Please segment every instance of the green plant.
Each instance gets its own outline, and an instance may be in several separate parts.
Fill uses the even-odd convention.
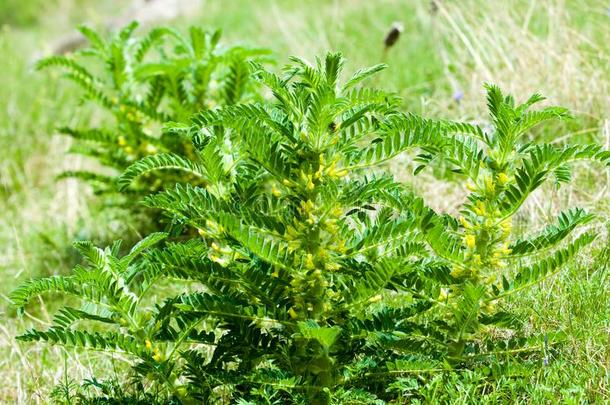
[[[421,379],[458,369],[475,378],[499,378],[519,367],[501,363],[505,356],[531,352],[547,355],[552,348],[538,334],[528,335],[521,326],[524,319],[492,304],[554,273],[593,238],[585,233],[563,248],[556,248],[576,226],[593,219],[577,208],[563,215],[558,224],[533,237],[510,241],[513,231],[506,223],[532,191],[551,175],[563,182],[569,181],[567,164],[575,158],[592,158],[608,163],[609,154],[597,146],[518,145],[521,134],[543,119],[565,115],[564,109],[527,110],[540,96],[519,107],[491,86],[488,99],[496,130],[491,135],[470,124],[434,121],[395,111],[398,99],[381,91],[357,87],[358,83],[383,68],[383,64],[359,71],[341,85],[339,78],[344,60],[339,54],[330,54],[313,66],[296,57],[281,77],[253,64],[253,75],[273,92],[274,104],[237,104],[196,114],[188,123],[166,123],[166,131],[193,140],[194,158],[169,154],[143,158],[125,170],[118,183],[124,187],[150,171],[174,167],[203,180],[194,184],[181,184],[145,198],[145,205],[163,211],[174,223],[199,229],[198,237],[151,247],[168,235],[155,232],[121,258],[116,245],[103,251],[85,242],[77,245],[88,260],[71,275],[31,281],[12,293],[13,303],[22,308],[32,297],[48,291],[71,293],[87,303],[81,309],[63,308],[51,329],[27,331],[20,339],[126,352],[134,356],[134,389],[182,402],[293,403],[397,402],[419,385],[408,377]],[[422,150],[418,159],[425,167],[435,156],[446,160],[474,181],[463,219],[435,213],[402,185],[373,168],[414,147]],[[163,303],[150,303],[145,297],[159,285],[178,279],[191,291],[169,296]],[[106,324],[110,330],[97,332],[74,327],[75,322]],[[535,260],[554,247],[556,252],[547,259]],[[515,262],[518,272],[502,266]]]
[[[117,302],[115,318],[103,317],[122,331],[97,335],[73,330],[64,322],[47,331],[31,331],[20,338],[26,340],[42,340],[84,346],[121,349],[139,358],[135,371],[165,388],[168,395],[209,401],[222,398],[328,401],[332,390],[357,378],[360,371],[378,363],[382,367],[401,356],[385,355],[384,342],[393,339],[389,331],[430,304],[395,300],[386,306],[383,291],[406,282],[424,264],[416,257],[426,252],[417,232],[418,220],[410,210],[395,211],[373,205],[400,200],[401,187],[386,176],[362,176],[363,168],[377,164],[411,147],[444,142],[437,123],[395,112],[397,98],[377,90],[355,88],[359,82],[382,69],[383,65],[359,71],[341,87],[337,79],[344,61],[339,54],[330,54],[314,68],[296,58],[283,78],[256,67],[255,76],[272,90],[276,100],[275,105],[243,104],[197,114],[190,125],[169,124],[168,130],[194,137],[200,160],[190,161],[175,155],[165,155],[166,162],[147,157],[127,169],[119,183],[124,185],[155,168],[176,167],[204,178],[206,187],[182,185],[147,198],[146,205],[165,211],[173,220],[200,229],[198,238],[149,251],[142,262],[129,266],[134,254],[118,259],[116,247],[95,255],[109,259],[92,261],[89,273],[77,268],[73,276],[34,281],[13,293],[12,299],[21,307],[33,296],[47,290],[72,291],[73,281],[98,293],[91,300],[98,304]],[[160,277],[196,281],[206,286],[202,291],[170,297],[147,319],[139,297]],[[73,319],[101,320],[95,312],[75,312]],[[93,273],[105,276],[93,285],[80,275]],[[233,146],[227,151],[221,147],[228,142]]]
[[[518,331],[523,320],[504,310],[496,308],[496,303],[501,299],[538,283],[554,275],[597,236],[591,231],[582,232],[574,238],[569,238],[575,229],[594,220],[595,216],[580,208],[571,208],[561,213],[554,223],[535,233],[514,232],[512,221],[528,198],[547,181],[553,181],[557,187],[571,180],[571,164],[578,160],[593,160],[610,167],[610,153],[597,144],[556,146],[524,140],[527,131],[546,120],[569,118],[566,108],[549,107],[532,111],[531,106],[545,98],[535,93],[524,104],[516,105],[512,96],[504,96],[497,86],[487,85],[487,102],[493,125],[493,132],[487,133],[480,127],[467,124],[448,123],[451,132],[459,133],[443,149],[441,156],[465,182],[470,192],[459,216],[432,229],[430,235],[446,235],[430,244],[437,255],[452,265],[453,284],[444,287],[441,295],[445,310],[436,312],[438,318],[448,322],[447,337],[450,347],[449,356],[460,361],[479,350],[478,341],[484,337],[489,326],[510,326]],[[520,346],[511,348],[516,352],[525,350]],[[433,247],[439,240],[443,241],[438,248]]]
[[[95,191],[115,196],[114,204],[121,203],[135,210],[138,198],[179,181],[189,181],[196,185],[197,178],[179,178],[170,172],[162,176],[145,176],[122,195],[117,193],[116,176],[134,161],[146,156],[171,153],[194,159],[194,150],[190,140],[160,131],[162,124],[170,120],[184,120],[194,113],[212,108],[218,105],[229,105],[245,100],[252,100],[258,97],[249,73],[248,61],[261,60],[270,53],[266,50],[239,46],[225,47],[220,45],[220,31],[206,32],[197,27],[191,27],[187,37],[167,27],[156,28],[136,39],[133,34],[137,26],[135,21],[107,40],[90,28],[83,26],[80,30],[92,47],[77,51],[74,56],[51,56],[38,62],[38,69],[58,67],[65,71],[64,76],[79,86],[83,91],[84,99],[96,102],[104,111],[102,127],[60,128],[60,132],[77,140],[69,151],[94,158],[111,172],[71,171],[63,173],[61,177],[76,177],[87,181],[94,186]]]

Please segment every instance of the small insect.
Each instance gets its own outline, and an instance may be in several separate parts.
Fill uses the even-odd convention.
[[[384,42],[386,50],[394,45],[398,40],[400,36],[400,35],[404,29],[402,23],[398,22],[394,22],[389,32],[386,36]]]

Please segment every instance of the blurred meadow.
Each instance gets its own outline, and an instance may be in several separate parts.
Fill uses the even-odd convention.
[[[348,61],[348,70],[383,62],[390,66],[374,79],[374,85],[400,94],[405,110],[436,118],[479,120],[487,118],[483,82],[493,82],[522,100],[537,91],[546,96],[548,104],[567,106],[575,118],[565,123],[544,126],[532,135],[559,144],[566,141],[597,142],[610,149],[610,3],[603,0],[450,0],[433,2],[420,0],[296,0],[93,1],[89,0],[2,0],[0,8],[0,242],[0,403],[50,403],[58,391],[95,374],[93,370],[120,368],[120,354],[114,363],[92,352],[76,352],[15,342],[14,336],[31,325],[43,326],[51,321],[45,308],[57,305],[51,296],[40,309],[29,311],[19,318],[7,298],[9,291],[30,277],[67,273],[79,258],[69,245],[74,240],[89,239],[102,244],[117,238],[133,239],[137,236],[132,220],[121,212],[96,209],[101,203],[85,185],[75,180],[55,180],[62,170],[88,167],[92,164],[81,158],[66,157],[69,140],[56,134],[56,127],[85,119],[73,109],[79,91],[52,71],[34,72],[33,64],[62,44],[62,38],[75,38],[75,26],[85,23],[97,27],[113,27],[137,18],[143,21],[140,31],[161,23],[182,29],[193,23],[209,29],[220,28],[227,43],[243,42],[271,49],[279,59],[278,70],[292,54],[310,59],[327,50],[342,51]],[[450,383],[432,378],[426,382],[424,395],[431,402],[473,403],[502,401],[540,403],[601,403],[610,399],[610,239],[610,174],[599,167],[584,164],[576,168],[574,186],[541,189],[520,218],[521,226],[537,229],[536,219],[548,219],[573,203],[597,212],[602,218],[597,244],[577,263],[516,298],[510,304],[528,313],[532,330],[563,329],[570,339],[546,365],[528,364],[536,369],[535,378],[516,375],[484,390],[485,397],[473,397],[483,383],[477,371],[453,375]],[[426,173],[413,177],[413,163],[407,158],[391,167],[393,173],[422,194],[429,205],[441,211],[452,211],[466,196]],[[405,27],[397,44],[385,53],[382,40],[395,21]],[[101,121],[92,108],[86,119]]]

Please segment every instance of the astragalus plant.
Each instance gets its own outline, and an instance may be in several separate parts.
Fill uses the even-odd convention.
[[[560,107],[551,107],[535,110],[531,107],[545,98],[535,93],[524,104],[516,104],[512,96],[505,96],[497,86],[487,85],[487,102],[492,122],[491,131],[470,124],[447,123],[450,132],[457,133],[444,147],[441,155],[470,191],[459,215],[433,231],[444,237],[453,248],[436,250],[437,255],[452,266],[452,284],[442,288],[441,299],[445,304],[443,310],[436,313],[437,317],[448,325],[446,340],[450,343],[448,355],[455,361],[476,359],[489,336],[488,329],[495,326],[512,330],[512,342],[506,342],[505,353],[525,351],[529,343],[518,340],[524,337],[520,332],[526,320],[497,305],[502,299],[543,281],[554,275],[576,256],[580,250],[595,240],[596,234],[589,230],[578,232],[579,227],[595,220],[595,216],[581,208],[572,207],[560,213],[554,222],[537,231],[526,230],[521,227],[513,228],[513,220],[531,195],[546,182],[553,182],[556,187],[571,181],[571,165],[577,160],[592,160],[603,172],[610,164],[610,152],[595,144],[577,145],[569,144],[561,146],[528,141],[527,133],[535,126],[549,120],[569,118],[568,111]],[[539,348],[543,338],[537,338],[535,346]]]
[[[138,25],[133,22],[108,39],[85,25],[79,31],[88,39],[90,46],[65,56],[50,56],[38,62],[38,69],[59,68],[64,72],[63,77],[73,82],[82,90],[83,100],[92,101],[100,107],[90,118],[86,109],[78,108],[75,115],[83,124],[76,128],[70,127],[59,128],[60,132],[76,139],[69,152],[93,158],[106,169],[95,172],[87,170],[67,171],[61,176],[80,178],[90,183],[97,192],[113,198],[112,203],[125,205],[136,210],[139,197],[185,179],[168,172],[155,176],[146,176],[119,195],[116,181],[118,175],[133,162],[145,156],[157,155],[163,160],[163,153],[174,153],[189,158],[195,157],[192,142],[172,134],[162,134],[162,124],[170,120],[185,120],[194,113],[216,107],[258,98],[257,90],[250,78],[248,61],[269,57],[269,50],[239,46],[225,46],[220,43],[221,31],[207,32],[198,27],[191,27],[186,35],[167,27],[155,28],[140,36],[133,35]],[[102,122],[98,127],[89,123],[96,120]],[[195,183],[197,178],[187,179]]]

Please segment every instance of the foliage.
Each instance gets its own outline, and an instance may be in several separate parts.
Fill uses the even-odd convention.
[[[63,173],[60,177],[76,177],[91,183],[97,192],[117,196],[116,174],[121,172],[134,161],[149,156],[162,156],[167,153],[194,159],[195,153],[190,140],[181,138],[174,133],[161,134],[162,124],[170,120],[184,120],[194,113],[212,108],[218,105],[231,105],[242,100],[250,100],[257,97],[253,82],[250,78],[248,62],[252,60],[267,60],[268,50],[238,46],[227,47],[220,45],[220,31],[206,32],[197,27],[190,27],[188,37],[168,27],[155,28],[140,37],[133,37],[138,24],[132,23],[108,39],[86,26],[80,27],[80,31],[89,41],[91,47],[77,51],[73,56],[50,56],[38,62],[38,69],[57,67],[64,71],[63,75],[81,88],[84,99],[96,102],[109,116],[104,118],[103,127],[60,128],[60,132],[77,140],[69,151],[93,158],[113,172],[70,171]],[[185,179],[169,171],[163,175],[143,177],[120,202],[134,210],[139,197]],[[198,178],[185,178],[195,184]]]
[[[253,63],[252,75],[272,91],[274,103],[233,104],[195,114],[187,123],[166,122],[165,133],[192,140],[192,155],[162,154],[144,157],[127,168],[118,182],[123,188],[154,170],[171,168],[184,171],[197,180],[147,196],[145,205],[163,211],[175,225],[197,228],[199,236],[153,247],[168,235],[155,232],[121,257],[118,244],[103,250],[84,242],[76,245],[87,260],[70,275],[30,281],[10,295],[21,309],[32,297],[52,290],[80,297],[83,307],[61,309],[51,329],[28,331],[19,338],[130,354],[134,359],[134,387],[179,402],[292,403],[385,403],[412,395],[419,381],[454,370],[469,371],[493,365],[485,375],[497,379],[520,367],[502,361],[507,354],[530,353],[546,356],[563,333],[526,334],[523,318],[500,305],[503,298],[550,277],[595,238],[588,232],[571,239],[572,231],[595,218],[579,208],[565,211],[554,224],[533,235],[515,235],[510,221],[529,196],[548,178],[562,184],[570,180],[568,164],[577,159],[593,159],[609,164],[610,154],[595,145],[557,147],[543,144],[521,143],[523,133],[544,120],[566,116],[566,110],[552,107],[533,112],[529,107],[542,98],[536,94],[519,107],[494,86],[488,86],[488,102],[495,129],[491,134],[474,125],[430,120],[397,111],[397,98],[382,91],[361,87],[357,84],[384,67],[380,66],[360,70],[344,83],[340,79],[344,58],[331,52],[313,65],[295,57],[279,76]],[[459,218],[439,214],[376,167],[408,150],[419,149],[422,168],[436,157],[454,165],[456,174],[470,178],[472,191]],[[143,296],[167,280],[179,280],[191,287],[150,308]],[[101,323],[100,332],[90,327]]]
[[[559,146],[523,141],[526,131],[545,121],[568,118],[567,110],[559,107],[549,107],[532,111],[531,106],[545,98],[535,93],[524,104],[516,105],[512,96],[504,96],[497,86],[487,85],[487,102],[494,128],[490,134],[474,125],[448,123],[450,131],[457,134],[443,151],[442,158],[451,165],[459,176],[466,179],[466,186],[470,192],[461,210],[461,215],[432,231],[432,235],[445,235],[438,246],[432,245],[436,254],[452,266],[451,276],[455,281],[441,291],[446,310],[435,313],[439,318],[452,324],[447,337],[452,343],[451,356],[459,358],[474,350],[467,341],[486,330],[486,325],[512,325],[516,320],[509,314],[497,309],[496,304],[500,299],[518,292],[554,275],[596,237],[594,233],[585,231],[570,239],[572,232],[580,226],[590,222],[596,217],[579,208],[572,208],[561,213],[554,224],[550,224],[540,231],[523,235],[513,231],[513,219],[529,197],[547,181],[553,181],[557,187],[571,180],[571,163],[586,158],[610,167],[610,153],[596,144]]]

